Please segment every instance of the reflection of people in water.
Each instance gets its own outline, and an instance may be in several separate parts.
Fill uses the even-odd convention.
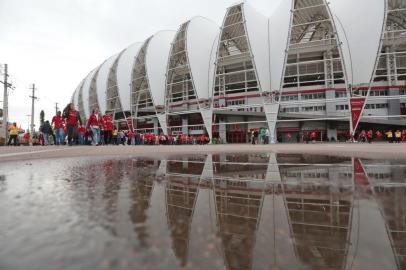
[[[0,175],[0,192],[2,192],[6,190],[6,176],[4,175]]]

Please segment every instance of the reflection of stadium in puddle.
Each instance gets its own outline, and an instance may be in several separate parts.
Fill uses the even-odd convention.
[[[67,169],[70,173],[69,181],[59,183],[60,189],[70,198],[69,207],[63,207],[66,216],[78,216],[83,224],[95,223],[105,230],[101,239],[109,238],[112,246],[103,256],[113,259],[122,259],[140,265],[150,265],[157,269],[184,267],[194,269],[351,269],[405,269],[406,242],[406,166],[400,162],[361,160],[352,158],[286,154],[212,154],[171,157],[160,160],[138,158],[126,160],[87,160]],[[4,196],[18,189],[7,172],[0,182],[0,191]],[[82,253],[94,256],[91,249],[84,249]],[[34,174],[27,188],[31,188],[32,183],[37,183]],[[60,252],[64,247],[55,246],[55,252]],[[17,173],[13,177],[25,176],[23,171]],[[8,204],[0,198],[0,202],[5,208]],[[82,230],[86,236],[88,229],[84,226]],[[6,219],[6,223],[11,227],[12,221]],[[28,231],[35,234],[35,226]]]

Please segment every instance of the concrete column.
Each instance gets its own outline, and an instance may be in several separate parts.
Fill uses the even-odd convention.
[[[336,107],[337,103],[335,102],[326,102],[326,113],[327,117],[330,116],[334,116],[336,113]],[[335,99],[335,90],[330,90],[326,91],[326,100],[330,99]]]
[[[387,53],[386,57],[388,78],[388,86],[392,86],[397,84],[397,78],[396,74],[397,70],[396,63],[396,59],[394,55],[393,56],[393,51],[390,47],[386,47],[385,52]],[[400,99],[389,99],[388,102],[388,115],[400,115]],[[398,96],[399,94],[399,89],[397,88],[390,88],[388,92],[389,96]]]
[[[182,133],[186,135],[189,135],[188,118],[187,116],[186,116],[182,116]]]
[[[159,128],[158,119],[155,118],[151,121],[153,121],[154,133],[156,135],[160,134],[159,133]]]
[[[226,125],[224,119],[220,118],[219,125],[219,136],[222,138],[223,142],[223,143],[227,143],[227,142]]]
[[[337,129],[335,128],[331,128],[329,124],[327,126],[327,135],[328,139],[331,139],[333,137],[337,142]]]

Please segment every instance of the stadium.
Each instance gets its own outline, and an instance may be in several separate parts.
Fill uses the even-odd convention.
[[[93,108],[98,107],[103,112],[112,111],[117,127],[144,133],[148,132],[170,134],[207,135],[211,138],[221,138],[225,143],[247,143],[251,131],[269,129],[272,142],[298,142],[306,133],[315,132],[318,140],[339,140],[364,129],[390,128],[395,129],[406,129],[406,0],[290,0],[283,0],[269,18],[246,2],[236,3],[227,9],[221,26],[204,17],[195,17],[180,25],[177,30],[158,32],[144,41],[135,43],[110,57],[89,73],[77,87],[71,99],[83,118],[88,118]]]

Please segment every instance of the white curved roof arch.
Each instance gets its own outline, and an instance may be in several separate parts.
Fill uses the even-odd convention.
[[[110,70],[112,67],[119,54],[115,54],[106,60],[101,66],[96,80],[97,90],[97,97],[99,105],[99,109],[102,113],[106,111],[107,103],[106,93],[108,85],[108,79],[110,72]]]
[[[97,67],[96,69],[92,70],[87,76],[84,81],[83,90],[82,89],[84,111],[85,115],[85,118],[89,118],[90,114],[89,105],[89,92],[91,84],[92,81],[95,74],[98,69]]]
[[[242,5],[247,33],[248,40],[250,45],[251,53],[253,57],[253,61],[256,68],[256,71],[261,88],[262,91],[270,91],[270,87],[269,54],[269,39],[268,22],[268,18],[266,17],[247,2],[243,2]]]
[[[146,59],[146,70],[149,82],[150,89],[153,102],[155,106],[160,106],[165,105],[165,94],[166,70],[170,52],[171,48],[171,43],[176,35],[176,31],[168,30],[164,30],[166,31],[161,31],[152,36],[150,40],[147,48]]]
[[[214,71],[214,63],[211,62],[213,45],[220,33],[220,29],[217,24],[207,18],[198,16],[191,19],[188,26],[186,35],[187,41],[186,43],[188,59],[197,97],[200,99],[209,99],[211,96],[211,89],[209,89],[210,85],[211,85],[209,73]]]
[[[117,81],[119,96],[123,111],[131,111],[131,93],[132,75],[136,57],[142,45],[140,41],[129,46],[122,54],[118,62],[117,69]]]

